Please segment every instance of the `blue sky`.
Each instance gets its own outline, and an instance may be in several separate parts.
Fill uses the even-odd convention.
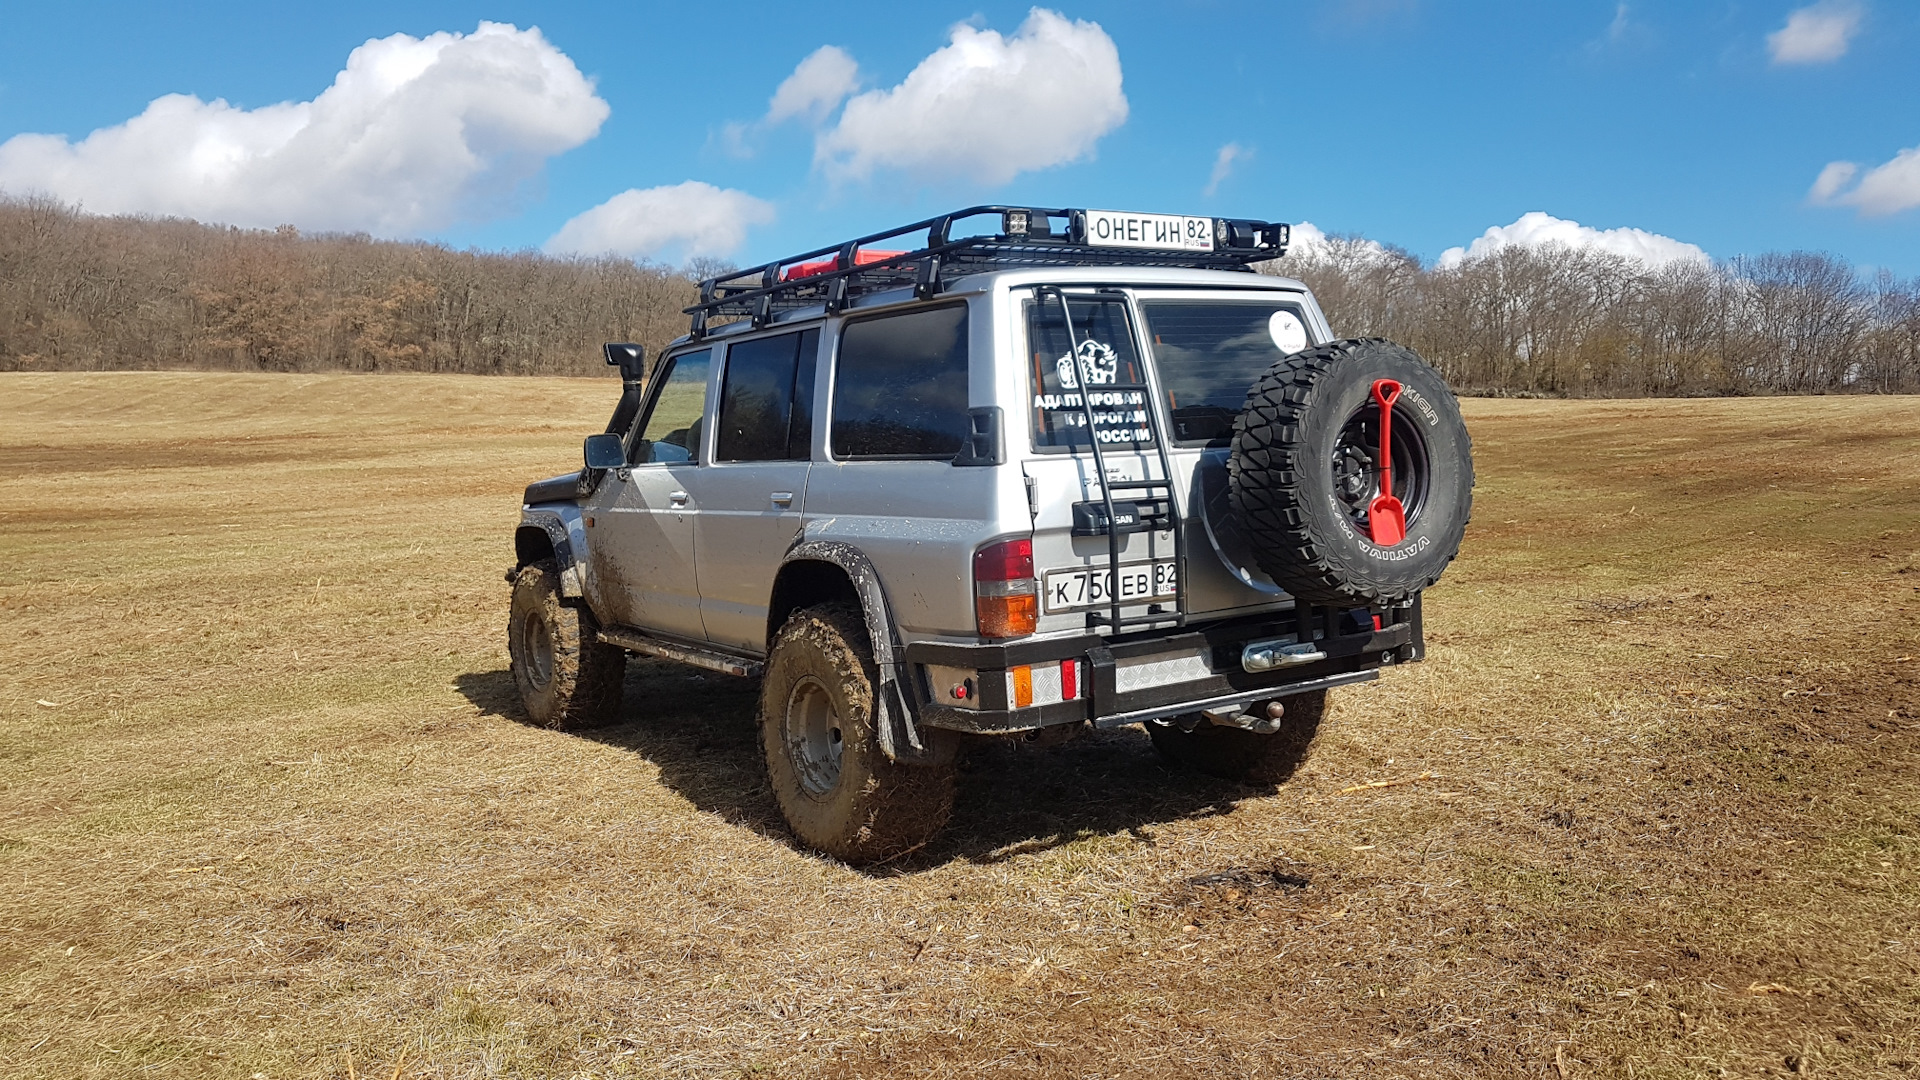
[[[1535,211],[1600,230],[1637,229],[1698,247],[1716,259],[1787,248],[1832,251],[1866,267],[1920,276],[1920,8],[1909,0],[1701,0],[1691,3],[1346,0],[1306,3],[1165,0],[1155,3],[1055,3],[1050,23],[1023,4],[218,4],[171,10],[129,3],[15,6],[0,44],[0,188],[42,190],[88,207],[421,236],[484,249],[596,245],[672,260],[696,250],[754,262],[982,200],[1299,220],[1400,245],[1429,260]],[[328,137],[351,140],[363,121],[387,132],[388,143],[336,151],[317,133],[286,143],[309,113],[260,108],[315,100],[360,46],[395,35],[474,34],[484,20],[539,34],[490,38],[547,81],[444,79],[438,89],[342,105]],[[922,115],[956,28],[987,65],[966,99]],[[815,72],[820,90],[780,123],[768,123],[769,99],[822,46],[838,47]],[[125,124],[167,93],[228,102],[226,114],[183,106],[121,140],[80,141]],[[191,145],[248,158],[230,192],[197,178]],[[411,71],[435,57],[416,48],[391,62]],[[1101,64],[1117,59],[1117,87]]]

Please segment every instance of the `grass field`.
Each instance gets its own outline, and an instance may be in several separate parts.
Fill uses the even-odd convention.
[[[952,829],[906,861],[858,873],[788,843],[755,759],[752,685],[647,663],[631,670],[625,724],[581,737],[520,724],[502,644],[511,531],[523,482],[569,468],[618,392],[612,381],[149,374],[0,376],[0,1070],[7,1077],[951,1076],[1920,1076],[1920,399],[1467,402],[1482,480],[1465,551],[1427,603],[1431,660],[1339,693],[1309,766],[1282,788],[1250,788],[1166,770],[1136,729],[1045,750],[1000,745],[972,755]]]

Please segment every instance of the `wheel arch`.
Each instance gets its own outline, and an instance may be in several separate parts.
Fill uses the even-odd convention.
[[[560,593],[565,599],[578,600],[584,596],[584,532],[578,513],[563,516],[562,512],[542,509],[524,511],[514,536],[516,569],[546,559],[552,559],[557,570]]]
[[[931,738],[917,727],[910,668],[901,660],[905,652],[896,632],[882,581],[871,561],[857,548],[839,541],[802,541],[788,551],[775,578],[768,609],[767,641],[770,652],[774,636],[795,611],[819,604],[855,600],[860,607],[881,684],[876,688],[877,728],[884,754],[899,763],[944,763],[952,754],[951,740]]]

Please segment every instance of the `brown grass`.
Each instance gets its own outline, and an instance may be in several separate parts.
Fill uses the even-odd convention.
[[[129,374],[0,377],[0,1071],[9,1076],[562,1076],[1514,1076],[1920,1075],[1920,437],[1920,403],[1910,399],[1784,399],[1698,402],[1469,402],[1483,482],[1466,552],[1428,604],[1432,660],[1338,697],[1309,767],[1277,791],[1169,773],[1136,730],[1046,750],[997,747],[973,755],[952,830],[910,859],[864,874],[793,849],[754,759],[752,686],[659,665],[635,665],[625,725],[580,738],[518,724],[501,638],[517,487],[567,466],[612,405],[606,381]]]

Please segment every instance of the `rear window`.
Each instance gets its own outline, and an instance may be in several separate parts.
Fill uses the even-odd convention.
[[[1148,300],[1140,303],[1159,378],[1166,395],[1175,443],[1185,445],[1224,445],[1230,440],[1234,418],[1244,406],[1248,389],[1278,358],[1311,345],[1304,314],[1298,305],[1274,300]]]
[[[834,378],[830,438],[833,456],[840,459],[906,459],[953,458],[969,431],[967,307],[952,305],[850,322],[842,329]]]
[[[1079,343],[1079,364],[1069,358],[1072,348],[1058,298],[1028,302],[1025,307],[1033,395],[1031,405],[1035,447],[1043,448],[1087,447],[1089,440],[1081,395],[1083,387],[1091,389],[1093,420],[1102,444],[1132,446],[1152,442],[1145,412],[1146,398],[1143,391],[1102,389],[1117,384],[1144,384],[1126,304],[1118,299],[1070,299],[1074,340]]]

